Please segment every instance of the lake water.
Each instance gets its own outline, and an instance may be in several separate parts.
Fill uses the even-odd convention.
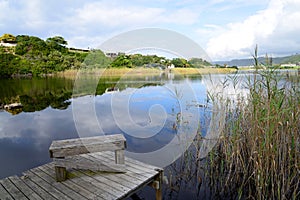
[[[126,138],[128,145],[126,155],[164,168],[169,181],[168,185],[164,186],[164,199],[187,199],[210,198],[206,191],[208,187],[201,179],[201,173],[197,171],[198,165],[194,165],[197,156],[192,153],[197,148],[193,141],[194,137],[205,136],[209,128],[212,106],[207,91],[218,93],[223,88],[226,75],[196,76],[176,76],[170,75],[152,76],[96,77],[82,76],[75,81],[71,79],[57,77],[38,79],[26,79],[0,80],[0,105],[16,102],[21,102],[24,108],[11,111],[0,110],[0,178],[21,173],[31,168],[50,162],[48,148],[53,140],[57,140],[108,134],[122,133]],[[236,93],[247,95],[247,91],[244,86],[240,85],[236,89],[229,85],[225,93],[232,98],[237,98]],[[149,199],[155,194],[151,188],[146,188],[137,194],[140,198]],[[119,88],[114,92],[105,92],[107,88]],[[243,73],[237,77],[243,77]]]

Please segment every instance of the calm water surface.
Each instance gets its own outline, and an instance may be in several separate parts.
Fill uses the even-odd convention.
[[[152,76],[117,78],[103,77],[99,80],[91,77],[84,79],[83,84],[74,92],[74,80],[63,78],[0,80],[0,106],[10,103],[20,102],[24,105],[22,109],[11,111],[0,110],[0,178],[21,173],[29,169],[51,161],[49,157],[48,149],[52,141],[56,140],[104,134],[124,133],[128,143],[127,154],[134,153],[141,155],[161,149],[179,134],[181,124],[187,124],[194,120],[199,121],[200,135],[205,136],[210,115],[210,103],[207,97],[207,90],[217,90],[217,86],[211,82],[221,83],[226,75],[214,75],[212,76],[192,76],[188,77],[178,76]],[[197,166],[187,166],[187,157],[190,162],[195,159],[195,155],[184,155],[164,168],[170,184],[164,186],[164,199],[188,199],[209,198],[206,194],[207,185],[201,181],[201,174],[195,174]],[[142,199],[151,199],[155,192],[150,188],[146,188],[137,194]],[[120,91],[113,93],[105,93],[106,88],[118,87]],[[180,115],[184,112],[188,113],[190,118],[186,122],[180,121],[185,119]],[[148,160],[151,164],[160,163],[160,160]],[[92,102],[94,110],[89,110]],[[240,92],[245,92],[240,85]],[[190,146],[190,153],[194,147]],[[227,93],[232,94],[229,88]],[[97,83],[94,88],[95,79]]]

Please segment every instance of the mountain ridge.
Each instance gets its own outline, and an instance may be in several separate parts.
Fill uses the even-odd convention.
[[[272,62],[274,65],[287,64],[299,64],[300,62],[300,54],[294,54],[294,55],[279,57],[270,57],[268,58],[272,58]],[[247,58],[243,59],[233,59],[229,61],[214,61],[213,64],[223,65],[236,66],[249,66],[253,65],[253,58]],[[263,57],[259,57],[258,60],[260,63],[265,64],[266,62],[266,58],[265,56]]]

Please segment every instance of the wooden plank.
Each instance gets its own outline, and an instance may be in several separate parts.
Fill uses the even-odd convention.
[[[13,198],[14,199],[27,200],[26,196],[7,178],[4,179],[0,180],[0,182],[2,185],[8,192]]]
[[[0,180],[0,199],[3,200],[13,200],[12,196],[8,193],[4,187],[2,185]]]
[[[41,197],[44,199],[55,200],[57,199],[55,198],[45,190],[35,183],[25,175],[26,176],[22,176],[21,178],[25,184],[33,190]]]
[[[16,176],[11,176],[13,177],[8,177],[8,178],[18,189],[22,191],[27,198],[31,200],[42,200],[42,198],[33,190],[25,184],[21,178]]]
[[[99,171],[108,172],[126,172],[125,168],[125,164],[115,164],[115,162],[114,161],[110,162],[106,163],[108,162],[96,162],[93,160],[89,160],[82,156],[71,156],[73,157],[68,157],[64,159],[58,159],[54,158],[55,167],[56,166],[70,168],[82,169]]]
[[[151,170],[144,171],[146,170],[141,170],[137,167],[135,167],[132,163],[131,165],[127,163],[125,165],[127,170],[125,174],[127,176],[133,177],[136,181],[137,179],[140,180],[145,181],[145,179],[147,179],[151,177],[153,177],[158,174],[158,172],[154,170],[149,171]],[[110,158],[108,157],[104,157],[102,153],[101,157],[99,154],[86,154],[81,156],[89,157],[94,160],[99,160],[102,162],[104,162]]]
[[[59,183],[65,185],[67,187],[71,188],[77,192],[79,194],[87,198],[88,199],[95,199],[97,195],[94,194],[83,186],[82,184],[78,184],[78,182],[74,181],[73,182],[73,178],[71,179],[67,179],[69,180]],[[53,180],[55,180],[55,174],[53,170],[53,166],[47,165],[45,165],[40,167],[41,171],[42,170],[51,177],[52,177]]]
[[[148,170],[162,170],[162,169],[156,166],[155,166],[145,163],[139,161],[125,156],[125,163],[127,163],[128,162],[133,164],[144,168]],[[103,152],[97,152],[90,154],[92,155],[96,155],[101,157],[102,156],[109,158],[109,157],[114,156],[114,152],[110,151],[107,151]]]
[[[80,138],[74,139],[55,141],[53,141],[49,149],[50,153],[50,157],[54,158],[59,157],[63,157],[82,154],[93,152],[105,151],[110,150],[114,151],[117,150],[121,150],[126,148],[126,141],[123,135],[121,134],[118,134],[114,135],[100,136],[94,137]]]
[[[107,190],[107,188],[102,186],[106,185],[105,184],[100,182],[92,177],[88,176],[87,176],[78,170],[74,170],[74,172],[79,176],[75,178],[70,180],[71,182],[71,180],[83,186],[90,191],[99,197],[106,200],[107,199],[117,199],[117,195],[114,190]]]
[[[75,191],[70,188],[65,186],[66,185],[59,183],[61,182],[56,182],[52,177],[45,173],[44,172],[41,168],[40,170],[41,167],[40,167],[30,170],[33,172],[44,180],[52,186],[63,193],[67,196],[73,199],[87,199],[84,196],[80,195]]]
[[[25,171],[24,175],[28,176],[29,180],[30,179],[36,184],[42,188],[53,196],[58,199],[62,199],[67,200],[72,199],[68,197],[60,191],[55,188],[50,184],[48,183],[44,180],[38,176],[33,172],[30,170],[26,172]]]
[[[163,170],[159,168],[139,162],[139,161],[135,162],[135,161],[131,159],[130,161],[134,161],[130,163],[126,161],[126,168],[128,171],[132,170],[136,172],[132,175],[136,178],[141,174],[136,173],[138,172],[143,174],[143,175],[150,173],[149,177],[146,178],[144,175],[141,179],[144,181],[138,183],[135,188],[132,184],[131,187],[131,191],[130,191],[126,193],[121,197],[119,198],[126,198],[137,192],[139,189],[154,182],[154,180],[157,184],[156,183],[157,188],[155,188],[156,190],[156,199],[161,199],[162,197],[162,192],[161,188],[162,180],[162,174]],[[100,153],[88,154],[93,157],[95,157],[95,159],[100,159],[100,160],[104,157],[108,158],[112,156],[108,154],[101,152],[101,155]],[[129,173],[127,172],[126,174],[114,175],[117,176],[121,176],[129,182]]]
[[[110,200],[115,199],[117,198],[115,194],[111,194],[104,190],[103,189],[101,183],[99,186],[99,182],[96,180],[84,174],[77,170],[74,170],[68,173],[73,177],[61,183],[65,183],[67,184],[70,182],[72,182],[78,185],[88,191],[92,194],[97,196],[90,199],[105,199]],[[53,161],[52,163],[47,164],[46,167],[49,168],[54,167]]]
[[[150,165],[146,164],[136,160],[130,159],[129,160],[126,156],[125,159],[125,164],[127,171],[128,169],[128,167],[134,168],[134,172],[145,173],[152,173],[157,174],[157,171],[163,170],[163,169]],[[109,159],[111,155],[112,152],[98,152],[100,153],[95,153],[89,155],[96,157],[94,158],[98,159],[105,158]]]
[[[102,173],[94,173],[94,174],[90,171],[91,172],[80,170],[75,170],[83,174],[85,178],[89,178],[89,179],[94,181],[94,182],[96,185],[95,181],[97,182],[97,186],[99,187],[106,192],[112,195],[113,196],[118,197],[123,194],[122,193],[126,192],[126,189],[124,190],[125,189],[118,184],[119,183],[111,182],[107,179],[102,177],[101,174]]]
[[[137,192],[140,188],[145,186],[154,181],[154,178],[157,176],[158,172],[153,170],[150,171],[152,171],[151,175],[141,176],[142,174],[139,174],[132,172],[131,173],[132,176],[128,175],[131,174],[128,172],[124,174],[108,174],[104,173],[100,175],[95,177],[98,180],[105,183],[108,183],[116,189],[121,190],[122,192],[121,196],[119,196],[120,200],[122,198],[128,197]],[[92,160],[100,160],[104,162],[106,158],[107,160],[111,159],[111,156],[105,158],[102,156],[97,155],[93,154],[86,154],[84,155],[80,155],[89,158]],[[128,169],[128,166],[125,167]],[[138,179],[137,176],[140,176]]]

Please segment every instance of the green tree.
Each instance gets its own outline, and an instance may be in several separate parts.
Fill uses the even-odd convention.
[[[171,64],[172,64],[176,67],[190,67],[190,65],[187,61],[186,59],[180,58],[174,58],[171,60]]]
[[[192,67],[201,68],[205,67],[206,66],[211,66],[212,64],[201,58],[191,58],[188,62]]]
[[[124,67],[132,68],[133,67],[132,62],[129,56],[125,55],[121,55],[119,56],[112,62],[110,66],[113,67],[117,68]]]
[[[97,50],[90,52],[85,58],[83,62],[84,66],[87,66],[89,68],[103,68],[108,67],[108,66],[111,62],[111,60],[105,56],[105,55],[102,51],[98,50]]]
[[[47,39],[46,38],[46,42],[50,49],[53,49],[61,51],[65,53],[67,52],[66,47],[64,47],[68,44],[67,42],[63,37],[59,36],[53,36],[55,37],[51,37]]]
[[[63,37],[59,36],[53,36],[55,37],[51,37],[46,40],[47,43],[56,43],[58,45],[64,46],[68,44],[67,42]]]

